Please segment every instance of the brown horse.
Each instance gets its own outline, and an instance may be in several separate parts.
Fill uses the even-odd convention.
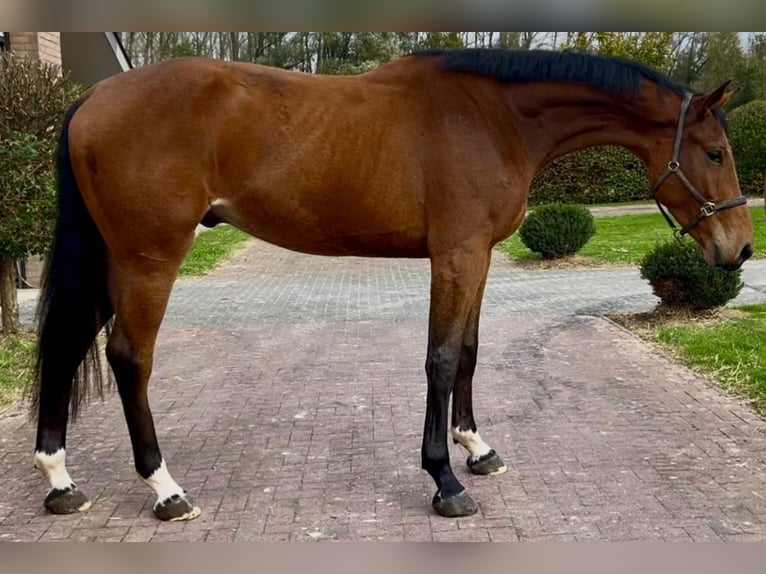
[[[478,508],[453,474],[448,456],[448,406],[452,394],[452,438],[467,448],[471,472],[492,475],[506,470],[501,458],[479,437],[472,410],[472,379],[476,363],[480,309],[492,247],[520,227],[531,181],[539,168],[570,151],[610,143],[628,148],[646,164],[658,201],[703,248],[709,264],[736,269],[751,255],[752,227],[740,190],[720,110],[729,96],[725,86],[697,96],[662,75],[636,63],[574,53],[461,50],[413,54],[356,77],[322,77],[249,64],[190,58],[173,60],[123,73],[93,86],[67,113],[58,151],[60,214],[39,311],[38,383],[34,394],[39,414],[35,464],[51,482],[45,505],[54,513],[82,511],[89,503],[65,469],[65,431],[94,378],[89,366],[97,365],[96,334],[113,321],[105,350],[124,406],[138,474],[157,494],[155,513],[161,519],[189,519],[200,513],[166,469],[157,442],[147,394],[156,338],[179,267],[191,244],[197,224],[228,223],[275,245],[312,254],[430,258],[432,273],[426,372],[428,387],[421,465],[435,480],[434,511],[445,516],[470,515]]]

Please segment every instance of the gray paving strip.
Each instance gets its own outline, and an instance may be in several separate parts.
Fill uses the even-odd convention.
[[[656,301],[634,268],[537,271],[518,270],[498,257],[494,263],[483,311],[479,364],[475,381],[475,410],[482,435],[505,458],[510,471],[494,478],[473,477],[464,468],[465,453],[450,443],[453,467],[482,508],[477,516],[455,520],[432,516],[429,503],[434,486],[418,465],[426,389],[424,370],[429,265],[424,261],[325,258],[299,255],[256,242],[211,276],[178,281],[159,340],[150,395],[161,444],[172,473],[203,509],[202,517],[185,524],[160,524],[152,517],[150,492],[134,475],[127,431],[116,395],[92,404],[68,434],[69,471],[95,503],[89,512],[72,516],[49,516],[41,508],[46,486],[31,466],[34,431],[18,406],[0,415],[0,473],[9,495],[0,500],[0,540],[766,540],[766,424],[752,411],[600,315],[610,312],[651,310]],[[746,288],[736,302],[766,301],[766,261],[746,264]],[[30,321],[33,299],[23,303],[24,318]]]

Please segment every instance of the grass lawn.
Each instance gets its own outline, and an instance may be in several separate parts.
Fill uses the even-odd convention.
[[[645,255],[657,244],[668,240],[673,236],[662,216],[659,212],[650,214],[626,215],[595,218],[596,233],[586,246],[575,256],[577,263],[584,265],[637,265]],[[497,248],[508,255],[514,262],[534,264],[542,262],[542,258],[525,247],[517,234],[498,244]],[[766,257],[766,216],[763,207],[752,207],[750,210],[755,232],[755,258]]]
[[[180,276],[192,276],[203,275],[214,269],[227,257],[248,240],[250,236],[239,230],[229,225],[220,225],[197,236],[180,269]]]
[[[695,320],[687,316],[679,319],[670,319],[658,317],[624,317],[616,319],[642,336],[659,343],[696,371],[711,378],[732,394],[748,402],[762,414],[766,414],[766,304],[757,304],[728,309],[709,317]]]
[[[22,333],[16,336],[10,337],[0,336],[0,411],[20,398],[24,388],[31,377],[34,357],[35,337],[33,333]]]

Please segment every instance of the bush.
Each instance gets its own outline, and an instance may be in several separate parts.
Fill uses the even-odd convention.
[[[33,59],[16,56],[12,53],[2,52],[0,56],[0,300],[2,332],[12,333],[18,330],[17,297],[15,282],[15,260],[22,259],[31,254],[40,254],[48,248],[54,225],[56,209],[56,197],[53,184],[54,153],[64,113],[81,90],[70,82],[58,67]]]
[[[640,265],[641,278],[648,280],[652,287],[654,294],[668,307],[684,308],[697,310],[710,309],[722,306],[738,295],[743,285],[741,278],[741,270],[725,271],[709,265],[704,259],[701,248],[694,242],[678,242],[673,240],[659,245],[644,257]]]
[[[749,196],[766,192],[766,100],[755,100],[735,109],[728,114],[729,136],[742,191]]]
[[[0,137],[0,200],[4,208],[0,211],[0,255],[14,259],[22,259],[31,254],[38,255],[43,254],[49,246],[56,216],[56,195],[54,183],[53,160],[55,149],[55,139],[36,136],[28,133],[14,132],[8,137]]]
[[[561,157],[541,170],[534,179],[531,186],[529,198],[530,204],[537,205],[559,202],[587,204],[632,201],[650,199],[646,170],[642,163],[628,151],[622,148],[613,146],[601,146],[582,150]]]
[[[526,247],[548,259],[558,258],[578,252],[590,239],[595,234],[595,226],[593,217],[587,208],[581,205],[552,204],[538,207],[527,216],[521,226],[519,232],[520,238]]]

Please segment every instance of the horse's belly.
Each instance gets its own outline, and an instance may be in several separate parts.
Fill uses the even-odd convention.
[[[337,256],[400,257],[420,258],[428,256],[425,226],[414,218],[409,221],[404,217],[386,218],[380,215],[348,218],[339,213],[334,217],[330,215],[318,216],[316,212],[296,210],[273,210],[257,209],[252,203],[243,209],[232,206],[223,201],[214,203],[201,222],[209,227],[218,223],[228,223],[254,236],[279,246],[296,251],[313,254]]]
[[[405,232],[367,233],[363,231],[333,234],[317,231],[313,233],[295,230],[291,233],[289,229],[275,229],[264,226],[253,225],[240,227],[245,231],[268,242],[293,250],[311,254],[337,256],[393,257],[407,257],[416,258],[429,256],[425,237],[416,237]]]
[[[352,235],[332,237],[317,236],[308,241],[297,241],[293,238],[285,238],[281,236],[263,237],[275,244],[298,251],[322,255],[376,257],[402,257],[419,258],[428,256],[426,241],[416,239],[403,235],[393,234],[359,235]]]

